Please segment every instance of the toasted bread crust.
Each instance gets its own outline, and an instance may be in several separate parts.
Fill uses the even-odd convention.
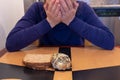
[[[30,62],[30,61],[26,61],[26,56],[24,57],[24,59],[23,59],[23,64],[25,64],[26,67],[31,68],[36,70],[46,70],[46,68],[48,68],[51,67],[51,58],[48,59],[48,57],[43,57],[43,58],[47,58],[46,60],[48,60],[48,61],[45,61],[45,62],[44,61],[38,62],[37,61],[34,62],[34,61],[33,62],[32,61]],[[37,58],[38,54],[37,55],[36,54],[33,54],[35,56],[36,55]],[[42,56],[43,55],[44,56],[44,54],[39,54],[40,55]],[[28,59],[29,57],[27,57]],[[29,55],[29,54],[26,54]],[[32,56],[31,54],[30,55]],[[33,59],[33,60],[35,60]],[[49,54],[48,54],[49,55]],[[51,56],[50,56],[51,57]],[[50,60],[49,60],[50,59]]]

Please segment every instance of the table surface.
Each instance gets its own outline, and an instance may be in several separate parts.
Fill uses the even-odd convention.
[[[115,47],[114,50],[110,51],[112,50],[104,50],[99,48],[93,47],[87,47],[83,48],[79,47],[71,47],[71,52],[72,66],[72,70],[70,71],[54,71],[54,73],[53,80],[78,80],[81,78],[77,79],[73,79],[76,77],[77,73],[74,74],[74,72],[80,71],[95,70],[95,69],[97,70],[101,69],[101,70],[105,68],[106,69],[113,68],[111,67],[116,68],[114,67],[118,68],[120,65],[120,49],[119,47]],[[24,64],[22,62],[23,58],[25,55],[26,54],[32,53],[37,54],[49,54],[58,53],[59,49],[59,47],[42,47],[40,48],[39,48],[27,50],[15,52],[7,52],[5,55],[0,58],[0,63],[3,63],[9,65],[14,65],[24,67]],[[80,79],[83,80],[92,80],[91,78],[87,79],[83,78],[85,79]],[[119,80],[120,80],[120,78],[118,79]],[[93,79],[96,80],[98,79]],[[88,74],[87,72],[86,74]],[[1,76],[0,78],[1,80]],[[29,78],[28,80],[30,80]],[[40,80],[42,80],[41,78]]]

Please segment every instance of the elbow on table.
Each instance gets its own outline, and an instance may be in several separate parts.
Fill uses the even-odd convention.
[[[115,45],[114,40],[114,36],[111,36],[113,37],[108,37],[110,38],[106,39],[103,45],[103,48],[107,50],[113,50]]]
[[[11,52],[18,51],[19,50],[13,41],[9,40],[8,38],[6,42],[6,47],[7,51]]]

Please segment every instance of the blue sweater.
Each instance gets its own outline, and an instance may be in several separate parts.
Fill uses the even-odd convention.
[[[46,14],[43,7],[43,3],[39,2],[37,2],[33,4],[26,13],[18,22],[11,32],[9,34],[7,38],[6,45],[6,47],[8,51],[16,51],[21,49],[29,45],[34,42],[34,41],[39,39],[40,41],[40,46],[78,46],[84,46],[84,39],[86,39],[93,43],[95,45],[101,47],[101,48],[110,50],[113,49],[114,45],[114,37],[113,35],[107,27],[100,21],[98,17],[90,6],[83,2],[79,2],[80,5],[79,6],[74,19],[68,26],[63,23],[60,23],[53,28],[51,28],[51,27],[46,19]]]

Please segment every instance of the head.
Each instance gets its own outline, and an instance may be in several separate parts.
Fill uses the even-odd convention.
[[[47,2],[48,3],[52,0],[44,0],[45,4]],[[75,0],[70,0],[73,1],[77,1]]]

